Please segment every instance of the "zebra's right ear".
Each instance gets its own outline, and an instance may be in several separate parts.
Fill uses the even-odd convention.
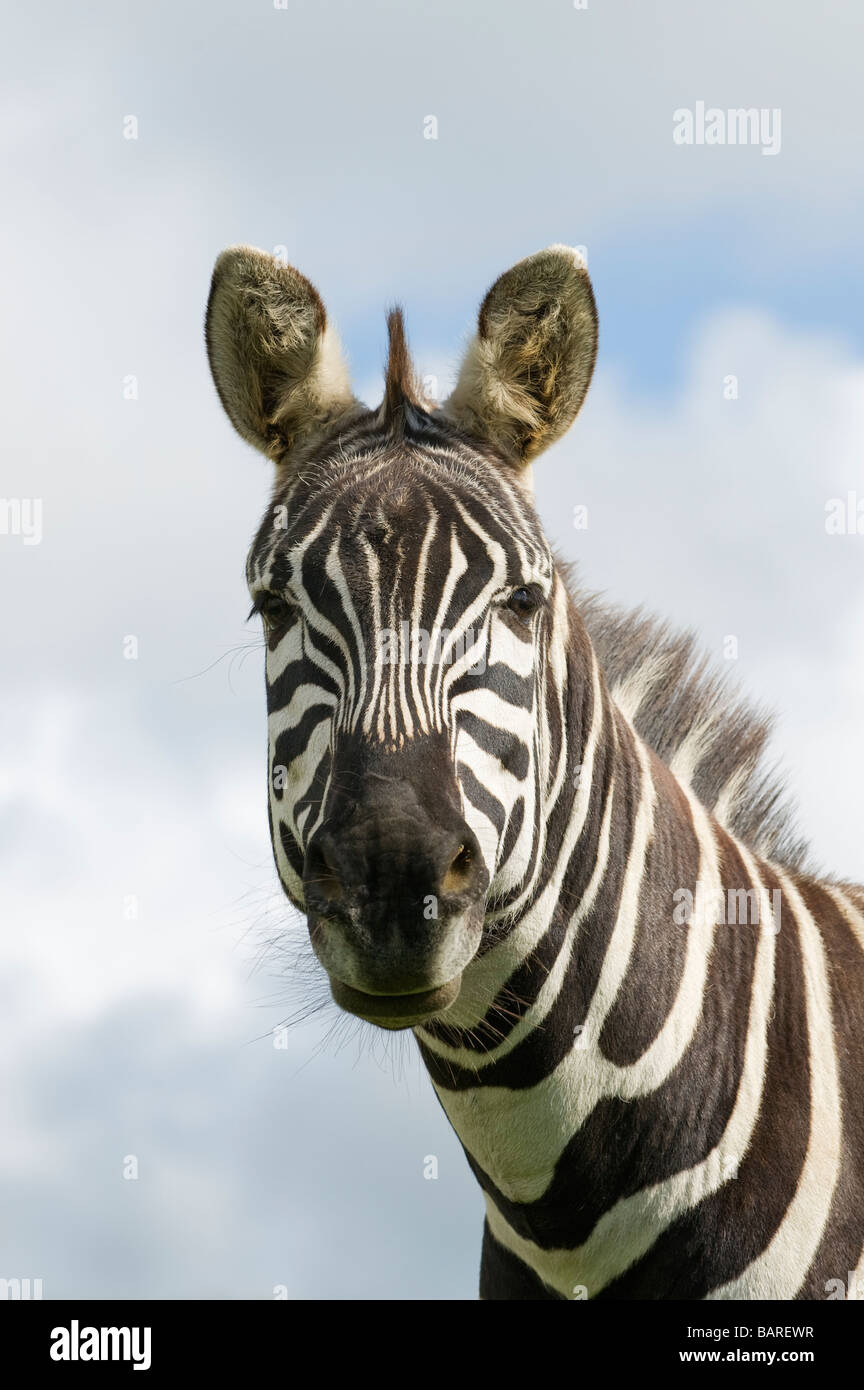
[[[295,446],[356,405],[348,373],[334,329],[328,324],[324,306],[315,288],[297,271],[254,247],[236,246],[223,251],[215,265],[207,308],[205,334],[212,376],[225,411],[240,435],[278,463],[283,461]]]
[[[568,430],[582,405],[593,371],[597,347],[597,317],[592,289],[585,265],[578,251],[556,244],[517,263],[494,283],[480,307],[477,334],[466,354],[455,389],[442,408],[442,413],[471,435],[491,443],[521,465],[529,462]]]

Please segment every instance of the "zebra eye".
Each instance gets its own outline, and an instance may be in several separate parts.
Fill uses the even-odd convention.
[[[541,601],[541,596],[536,589],[528,587],[519,587],[510,594],[506,605],[523,623],[528,621],[540,605]]]
[[[269,593],[261,596],[255,605],[257,610],[261,614],[267,629],[276,630],[286,625],[292,614],[292,606],[285,598],[277,594]]]

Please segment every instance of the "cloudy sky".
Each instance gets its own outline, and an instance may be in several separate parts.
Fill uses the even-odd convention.
[[[538,500],[550,536],[591,585],[694,627],[722,664],[726,637],[738,639],[734,673],[756,701],[779,710],[775,747],[819,862],[842,875],[864,879],[864,535],[826,533],[826,503],[864,492],[864,338],[860,76],[864,12],[853,0],[818,7],[757,0],[695,6],[685,0],[440,0],[434,5],[385,0],[181,0],[68,5],[48,0],[9,19],[3,56],[2,497],[41,500],[41,526],[0,534],[3,579],[0,956],[2,1277],[42,1278],[45,1296],[272,1298],[473,1298],[483,1204],[410,1046],[340,1019],[303,963],[302,931],[279,900],[266,832],[263,662],[242,579],[246,546],[268,496],[268,465],[234,436],[217,403],[202,346],[202,320],[212,262],[228,243],[279,248],[318,285],[341,330],[361,394],[377,397],[388,304],[403,302],[418,368],[448,387],[486,285],[513,261],[553,241],[586,247],[602,323],[598,373],[579,423],[536,469]],[[675,143],[676,111],[764,109],[776,146]],[[588,529],[573,527],[574,507],[587,507]]]

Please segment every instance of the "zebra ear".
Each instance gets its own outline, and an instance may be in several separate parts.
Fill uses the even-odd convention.
[[[579,252],[556,244],[517,263],[494,283],[480,307],[477,334],[466,353],[455,390],[442,407],[442,413],[471,435],[490,442],[522,464],[527,463],[565,433],[577,415],[590,383],[597,351],[597,317],[590,280]]]
[[[335,331],[328,325],[324,306],[315,288],[297,270],[252,247],[236,246],[223,251],[215,265],[207,309],[205,335],[212,376],[224,408],[239,435],[279,463],[296,444],[356,404]]]

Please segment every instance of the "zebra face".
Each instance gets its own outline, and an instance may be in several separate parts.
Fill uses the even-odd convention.
[[[536,807],[535,702],[552,576],[552,558],[526,497],[488,459],[415,407],[394,441],[388,424],[366,419],[278,494],[249,556],[250,591],[265,624],[270,742],[270,817],[276,863],[286,894],[307,915],[314,951],[327,970],[337,1003],[385,1026],[403,1026],[438,1013],[456,998],[464,968],[482,946],[486,901],[517,885],[527,865]]]
[[[312,944],[342,1008],[387,1028],[407,1027],[441,1015],[459,995],[465,969],[489,947],[488,910],[517,891],[529,869],[542,807],[542,721],[537,717],[553,616],[554,565],[526,488],[526,462],[569,425],[587,388],[594,356],[593,302],[586,274],[566,248],[553,248],[521,263],[495,284],[481,307],[479,331],[451,399],[439,410],[416,391],[399,313],[392,314],[385,401],[375,413],[354,400],[319,298],[303,277],[260,253],[238,247],[217,261],[208,309],[207,340],[216,387],[236,428],[277,462],[276,489],[246,564],[250,591],[266,632],[271,832],[277,869],[286,895],[307,917]]]

